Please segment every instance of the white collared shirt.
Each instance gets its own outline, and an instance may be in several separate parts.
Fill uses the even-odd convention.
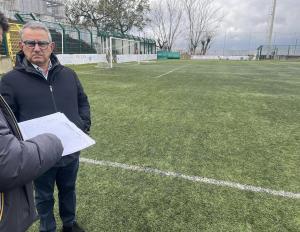
[[[49,62],[49,63],[47,71],[45,73],[44,70],[42,68],[35,64],[31,63],[36,70],[43,75],[46,80],[47,80],[49,71],[52,67],[52,63],[50,59]]]

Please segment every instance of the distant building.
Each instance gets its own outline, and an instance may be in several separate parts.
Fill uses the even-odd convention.
[[[1,11],[8,17],[12,19],[15,19],[14,15],[17,13],[24,14],[28,13],[33,13],[37,18],[48,21],[58,21],[62,22],[65,21],[65,7],[63,2],[65,1],[61,0],[0,0],[0,11]]]

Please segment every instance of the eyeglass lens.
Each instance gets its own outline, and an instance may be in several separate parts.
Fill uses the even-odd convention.
[[[30,48],[34,48],[36,45],[36,44],[41,48],[47,48],[50,43],[51,42],[45,41],[39,41],[29,40],[25,40],[27,41],[23,41],[23,42],[26,46]]]

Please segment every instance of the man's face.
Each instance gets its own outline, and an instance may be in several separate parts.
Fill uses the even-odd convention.
[[[23,35],[19,44],[20,48],[24,53],[27,60],[30,62],[39,66],[43,66],[47,65],[51,54],[54,48],[54,43],[49,41],[49,40],[47,32],[41,29],[33,29],[27,28],[23,31]]]

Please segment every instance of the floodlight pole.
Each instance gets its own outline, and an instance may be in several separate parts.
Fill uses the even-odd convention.
[[[223,57],[225,55],[225,51],[227,36],[227,29],[225,32],[223,46]]]
[[[268,56],[270,55],[272,43],[273,28],[274,24],[275,12],[276,8],[276,4],[277,0],[273,0],[273,4],[271,12],[270,24],[268,38]]]

